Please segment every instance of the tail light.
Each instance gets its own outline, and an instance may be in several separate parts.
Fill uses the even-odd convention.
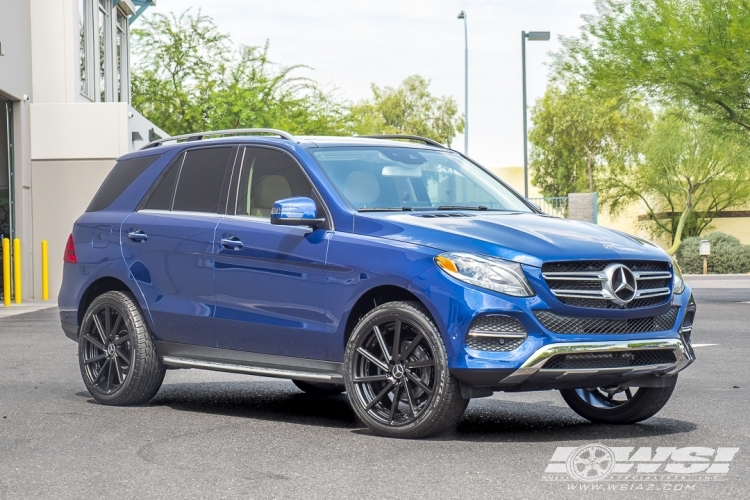
[[[64,255],[64,263],[77,263],[77,259],[72,233],[68,239],[66,245]]]

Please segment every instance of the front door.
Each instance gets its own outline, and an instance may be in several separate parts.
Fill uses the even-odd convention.
[[[325,262],[328,244],[327,230],[271,225],[270,212],[275,201],[293,196],[304,196],[319,199],[302,168],[289,154],[278,150],[253,147],[240,152],[241,168],[235,175],[237,187],[230,192],[229,215],[220,222],[216,232],[216,319],[218,346],[222,348],[313,359],[328,359],[325,344],[326,319],[325,304]]]
[[[229,184],[230,170],[237,150],[229,147],[193,149],[179,155],[167,169],[149,195],[142,209],[128,216],[121,225],[121,238],[124,258],[130,270],[130,275],[143,294],[153,321],[155,333],[160,340],[212,347],[216,346],[213,317],[215,306],[214,275],[213,261],[215,253],[214,242],[215,231],[226,205],[225,191]]]

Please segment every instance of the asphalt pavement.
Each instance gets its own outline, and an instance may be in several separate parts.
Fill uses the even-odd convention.
[[[502,394],[472,401],[456,430],[436,438],[417,441],[387,439],[374,435],[357,420],[345,396],[314,397],[303,394],[289,381],[191,370],[170,370],[159,393],[150,404],[139,407],[109,407],[96,404],[83,386],[78,368],[76,345],[61,333],[55,308],[0,319],[0,498],[409,498],[682,498],[750,498],[750,289],[698,284],[696,279],[698,313],[693,334],[694,344],[710,344],[697,348],[698,360],[682,374],[669,404],[655,417],[633,426],[593,425],[575,415],[556,392]],[[570,449],[594,443],[616,450],[618,465],[633,450],[650,454],[660,448],[688,448],[685,466],[704,467],[717,448],[740,448],[713,474],[657,475],[587,483],[545,473],[561,466],[558,446]],[[675,461],[674,455],[661,465],[656,455],[649,460],[658,467]]]

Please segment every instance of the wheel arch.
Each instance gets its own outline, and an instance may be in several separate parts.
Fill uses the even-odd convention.
[[[79,326],[82,324],[83,318],[89,306],[96,298],[104,293],[112,291],[117,291],[126,292],[133,296],[137,305],[140,307],[138,299],[138,294],[131,289],[128,285],[121,280],[111,276],[105,276],[97,279],[88,286],[81,296],[78,308],[77,317]]]

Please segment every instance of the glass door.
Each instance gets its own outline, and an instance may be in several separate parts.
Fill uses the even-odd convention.
[[[12,241],[14,232],[13,215],[13,110],[11,101],[5,100],[0,97],[0,238],[7,238]],[[3,274],[2,255],[0,251],[0,283],[2,283]],[[0,287],[0,295],[2,295],[2,287]]]

